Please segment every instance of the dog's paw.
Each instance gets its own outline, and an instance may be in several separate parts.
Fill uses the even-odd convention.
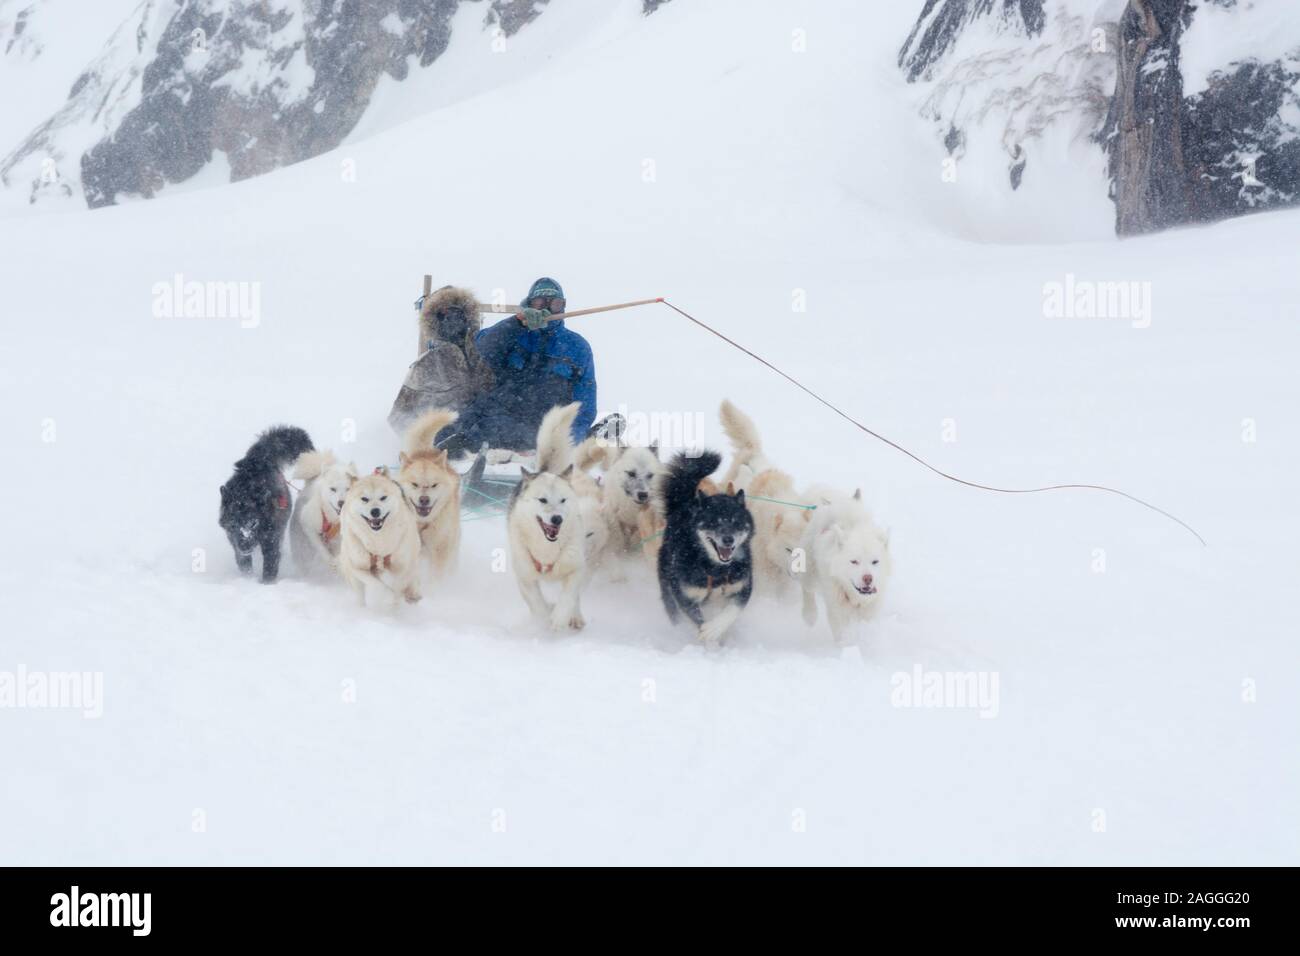
[[[415,588],[407,588],[403,593],[404,598],[408,604],[414,604],[419,602],[422,598],[422,594]]]
[[[570,630],[577,631],[585,627],[585,621],[580,611],[575,609],[571,611],[557,606],[550,615],[550,626],[553,631],[561,632]]]
[[[708,647],[715,647],[720,644],[721,640],[727,629],[725,622],[715,618],[701,625],[698,632],[700,640]]]
[[[814,627],[817,621],[818,613],[816,599],[805,591],[802,606],[802,617],[805,623],[809,627]]]

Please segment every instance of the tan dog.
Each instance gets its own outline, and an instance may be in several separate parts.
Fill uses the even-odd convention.
[[[579,402],[549,410],[539,427],[537,473],[522,469],[523,478],[511,498],[507,519],[507,531],[513,569],[521,595],[536,619],[547,622],[554,631],[581,629],[585,624],[580,605],[580,593],[590,577],[586,526],[591,514],[570,479],[575,475],[570,430],[580,406]],[[548,602],[540,587],[544,583],[559,585],[560,593],[554,604]]]
[[[756,424],[727,399],[720,406],[719,415],[723,428],[733,447],[733,459],[724,480],[725,484],[746,491],[746,505],[755,521],[755,532],[752,552],[757,586],[763,592],[778,595],[789,592],[801,566],[798,556],[804,532],[815,511],[796,490],[792,476],[772,466],[764,456]]]
[[[411,603],[419,601],[418,570],[420,540],[415,513],[405,499],[401,487],[381,469],[354,482],[346,497],[341,517],[341,541],[339,564],[344,579],[353,586],[363,607],[384,600],[394,607],[401,596]]]
[[[437,576],[441,576],[455,569],[461,538],[460,509],[460,475],[449,466],[447,452],[432,448],[434,438],[442,428],[456,420],[457,413],[444,409],[435,409],[421,415],[404,434],[404,449],[399,455],[400,469],[396,478],[416,516],[419,535],[421,556]]]

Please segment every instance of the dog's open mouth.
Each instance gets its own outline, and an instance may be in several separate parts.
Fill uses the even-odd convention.
[[[545,538],[548,542],[552,542],[556,541],[560,532],[560,526],[546,523],[541,517],[537,517],[537,521]]]
[[[420,518],[427,518],[431,513],[433,509],[433,504],[424,505],[416,504],[415,507],[415,511]]]
[[[877,593],[876,587],[872,584],[862,585],[855,584],[854,587],[860,595],[873,595]]]
[[[736,549],[735,546],[725,546],[710,537],[710,543],[714,549],[720,563],[726,564],[731,561]]]
[[[377,518],[371,517],[367,519],[369,525],[373,531],[377,531],[381,530],[388,516],[387,514]]]

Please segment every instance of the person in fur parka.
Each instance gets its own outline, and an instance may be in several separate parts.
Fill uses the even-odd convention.
[[[478,352],[473,340],[482,327],[476,297],[468,289],[445,286],[424,298],[420,314],[420,333],[426,349],[411,366],[387,419],[395,431],[402,433],[424,412],[437,408],[460,412],[476,396],[488,390],[493,384],[493,374]]]

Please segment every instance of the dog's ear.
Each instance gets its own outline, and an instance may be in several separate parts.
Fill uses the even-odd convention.
[[[652,453],[657,460],[659,459],[659,443],[657,438],[648,446],[648,450]]]
[[[558,477],[564,480],[568,480],[574,472],[574,465],[570,464]]]
[[[852,497],[856,501],[861,501],[862,497],[861,488],[856,488]]]
[[[735,495],[735,491],[734,482],[728,482],[726,489],[726,494],[731,495]]]
[[[738,504],[745,505],[745,493],[744,489],[742,489],[735,493],[735,498]],[[730,483],[729,485],[729,491],[730,489]]]
[[[433,459],[434,464],[440,466],[445,466],[448,461],[448,453],[446,449],[439,449],[434,452]]]
[[[410,459],[404,451],[399,451],[399,465],[404,468],[410,461]]]
[[[351,481],[356,481],[359,477],[358,469],[354,462],[350,462],[346,469],[346,474]]]
[[[537,472],[531,471],[527,468],[521,465],[520,469],[522,477],[522,481],[526,483],[536,477]]]

